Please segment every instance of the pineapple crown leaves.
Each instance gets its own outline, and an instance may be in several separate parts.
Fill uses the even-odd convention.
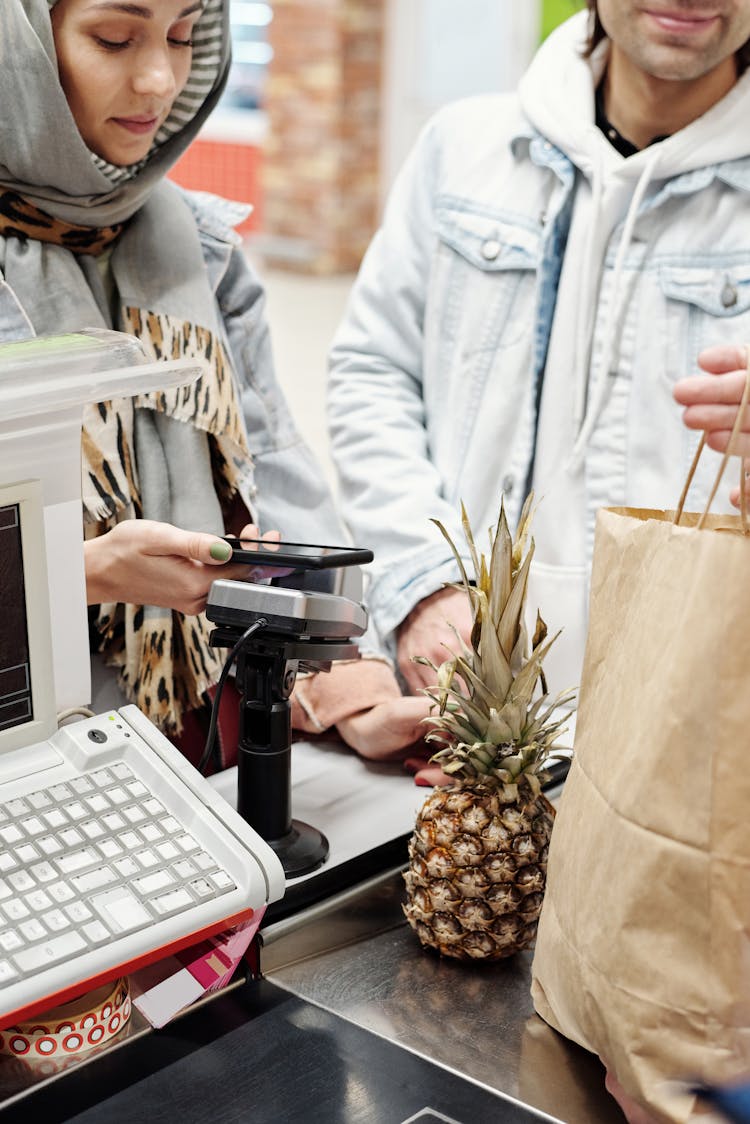
[[[437,706],[438,714],[426,719],[431,731],[425,737],[443,747],[433,758],[445,771],[463,779],[481,778],[492,786],[502,786],[508,799],[515,798],[519,783],[525,783],[534,794],[538,791],[542,767],[551,752],[566,720],[552,718],[558,707],[572,704],[574,692],[565,692],[549,701],[542,663],[559,634],[549,638],[547,628],[539,613],[530,646],[524,620],[529,571],[535,547],[529,533],[533,511],[533,492],[524,503],[515,540],[511,536],[503,504],[494,533],[490,531],[490,559],[478,551],[465,507],[461,504],[461,522],[475,576],[471,583],[463,559],[443,524],[433,520],[450,546],[462,578],[451,586],[467,593],[474,616],[469,647],[453,628],[459,651],[448,650],[450,657],[439,667],[421,657],[417,661],[434,669],[437,683],[424,691]],[[532,702],[538,683],[541,687],[542,695]]]

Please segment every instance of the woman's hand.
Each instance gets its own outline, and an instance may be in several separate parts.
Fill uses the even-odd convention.
[[[742,396],[747,375],[747,350],[741,346],[719,345],[704,350],[698,357],[698,365],[708,374],[676,381],[673,391],[676,401],[685,407],[682,420],[688,428],[706,431],[706,445],[720,453],[726,450]],[[750,406],[745,411],[734,452],[745,457],[750,457]]]
[[[211,534],[182,530],[169,524],[149,520],[133,519],[118,524],[106,534],[86,542],[84,551],[88,604],[96,604],[116,601],[160,606],[194,616],[204,610],[210,585],[218,577],[234,580],[255,580],[276,572],[270,568],[252,567],[245,564],[228,564],[232,548],[224,540]],[[242,537],[258,537],[257,527],[249,523],[242,531]],[[278,532],[272,531],[262,537],[271,543],[279,538]]]

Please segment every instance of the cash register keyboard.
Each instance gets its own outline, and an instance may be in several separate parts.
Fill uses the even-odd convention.
[[[0,985],[15,983],[129,933],[133,933],[235,889],[235,882],[214,857],[204,849],[125,763],[118,762],[0,804]]]

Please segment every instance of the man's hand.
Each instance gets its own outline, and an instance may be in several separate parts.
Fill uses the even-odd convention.
[[[414,657],[420,656],[430,659],[437,667],[450,657],[450,652],[460,652],[460,645],[455,634],[449,625],[453,624],[468,645],[472,627],[472,612],[468,597],[463,590],[443,589],[429,596],[419,603],[405,619],[398,629],[397,652],[398,667],[410,690],[415,693],[435,683],[435,674],[430,668],[413,662]]]
[[[234,580],[251,580],[275,572],[267,568],[227,563],[232,549],[222,538],[206,533],[184,531],[169,524],[134,518],[118,524],[109,532],[85,543],[84,551],[88,604],[95,604],[115,601],[160,606],[190,615],[203,611],[211,584],[218,577]],[[251,524],[243,529],[242,536],[257,537],[257,529]],[[269,532],[265,538],[272,542],[278,539],[278,532]]]
[[[742,396],[747,375],[747,350],[741,346],[719,345],[704,350],[698,357],[698,364],[708,375],[682,379],[675,383],[673,393],[677,402],[684,406],[683,421],[688,428],[705,431],[707,446],[722,453],[726,450]],[[750,458],[750,406],[745,412],[734,453]]]
[[[417,752],[423,752],[423,736],[427,729],[421,722],[430,713],[430,700],[425,697],[413,697],[401,696],[383,701],[338,721],[337,728],[342,739],[363,757],[375,760],[397,760],[404,756],[404,752],[417,745]]]

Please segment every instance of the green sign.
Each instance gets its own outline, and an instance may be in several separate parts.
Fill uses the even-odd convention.
[[[583,0],[542,0],[541,38],[544,38],[559,24],[570,17],[576,11],[584,6]]]

